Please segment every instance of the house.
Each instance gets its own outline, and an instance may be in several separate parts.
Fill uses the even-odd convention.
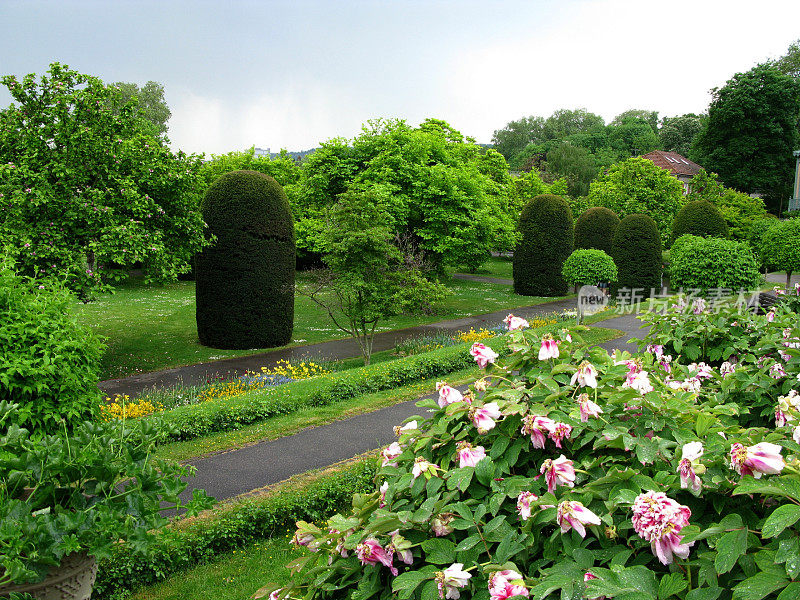
[[[667,170],[684,184],[684,193],[689,193],[689,182],[703,167],[674,152],[655,150],[642,156],[642,158],[650,160],[656,165]]]

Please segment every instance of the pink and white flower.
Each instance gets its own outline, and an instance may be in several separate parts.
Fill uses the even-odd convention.
[[[786,371],[784,370],[783,365],[779,363],[774,363],[776,364],[771,365],[769,369],[769,376],[775,379],[780,379],[786,377],[787,375]]]
[[[519,330],[530,327],[530,325],[528,321],[522,318],[514,316],[513,314],[509,314],[503,321],[506,325],[508,331],[512,331]]]
[[[590,399],[588,394],[584,393],[578,396],[577,401],[579,405],[581,422],[588,422],[589,417],[596,417],[603,413],[603,410],[594,402]]]
[[[434,534],[437,537],[448,535],[454,531],[454,529],[451,524],[455,517],[455,513],[442,513],[437,515],[431,519],[431,527]]]
[[[398,570],[393,565],[393,554],[385,550],[376,539],[370,538],[357,545],[356,550],[356,555],[361,561],[361,565],[372,565],[380,563],[387,567],[394,576],[398,576]]]
[[[780,427],[797,420],[798,414],[800,414],[800,395],[796,390],[792,389],[785,396],[779,396],[775,412],[776,426]]]
[[[485,434],[490,430],[494,428],[496,424],[496,420],[501,418],[502,414],[496,401],[486,404],[481,407],[469,409],[469,417],[477,429],[479,434]]]
[[[792,438],[796,443],[800,444],[800,426],[796,426],[793,430],[793,434]]]
[[[686,489],[691,487],[692,492],[696,494],[702,489],[702,481],[698,475],[705,472],[705,467],[698,461],[704,452],[703,444],[698,441],[685,444],[682,449],[682,456],[678,466],[678,470],[680,477],[680,484],[682,489]]]
[[[633,389],[639,393],[644,394],[653,391],[654,389],[649,379],[648,372],[643,370],[635,373],[630,373],[621,387],[627,387]]]
[[[572,431],[571,425],[561,422],[556,422],[549,434],[550,439],[554,441],[557,448],[562,449],[561,441],[564,439],[569,439]]]
[[[747,448],[740,443],[734,443],[730,451],[730,465],[740,476],[751,475],[758,480],[764,474],[779,474],[786,465],[781,454],[781,449],[779,445],[767,442],[761,442]]]
[[[460,598],[460,590],[466,587],[472,575],[463,570],[463,563],[454,563],[443,571],[439,571],[435,573],[435,580],[437,584],[440,599],[456,599]]]
[[[550,459],[545,460],[540,469],[540,473],[545,475],[545,479],[548,487],[548,492],[553,493],[558,485],[574,488],[575,476],[574,463],[563,455],[554,460]]]
[[[524,583],[522,575],[512,570],[504,570],[493,573],[490,577],[488,586],[491,600],[505,600],[514,596],[529,596],[529,592]]]
[[[682,528],[688,524],[691,513],[689,508],[679,504],[662,492],[648,491],[638,495],[633,504],[633,512],[632,523],[637,534],[645,540],[650,542],[652,551],[662,564],[667,565],[672,563],[674,555],[686,559],[694,542],[682,544],[683,536],[679,535]]]
[[[585,507],[581,502],[575,501],[563,501],[558,505],[557,514],[557,522],[561,529],[562,533],[566,533],[570,528],[574,529],[584,539],[586,534],[584,525],[601,525],[601,520],[597,515]]]
[[[500,356],[490,348],[479,342],[475,342],[470,349],[470,353],[474,358],[480,368],[486,368],[488,364],[493,363]]]
[[[522,520],[527,520],[531,515],[531,502],[534,502],[538,500],[538,496],[528,491],[523,491],[518,495],[517,506],[517,512]]]
[[[399,436],[413,432],[418,429],[418,422],[415,420],[413,420],[401,426],[395,426],[394,431],[395,435]]]
[[[457,453],[459,460],[459,467],[463,468],[468,466],[475,467],[477,463],[486,458],[486,454],[484,448],[480,446],[473,447],[469,442],[462,441],[457,444]]]
[[[586,387],[597,388],[597,379],[596,381],[597,371],[591,363],[587,361],[583,361],[579,366],[577,372],[572,376],[571,385],[577,384],[582,387]]]
[[[465,401],[463,394],[456,389],[448,385],[444,382],[437,382],[437,390],[439,394],[438,403],[441,409],[450,404],[457,402]]]
[[[693,363],[688,366],[688,371],[691,373],[696,373],[695,377],[702,379],[708,379],[713,378],[713,370],[710,366],[703,362],[698,363]]]
[[[736,369],[736,364],[732,362],[726,361],[720,365],[720,374],[723,378],[734,373]]]
[[[379,507],[382,508],[386,506],[385,501],[386,494],[388,490],[389,485],[387,481],[384,481],[382,485],[380,486],[379,490],[380,494],[379,501]]]
[[[545,334],[542,339],[540,350],[538,356],[539,360],[542,361],[550,359],[555,359],[559,357],[558,343],[551,334]]]
[[[526,415],[523,419],[523,426],[521,430],[522,434],[530,435],[533,447],[537,449],[544,449],[546,442],[546,435],[549,435],[555,427],[556,423],[551,418],[534,415]]]
[[[707,307],[706,301],[702,298],[696,298],[692,304],[692,311],[695,315],[699,315],[705,312]]]
[[[382,450],[381,454],[382,458],[382,467],[391,466],[398,466],[395,459],[401,455],[403,451],[403,449],[398,442],[394,442]]]
[[[654,355],[659,360],[663,355],[664,350],[664,346],[660,344],[651,344],[646,347],[646,352]]]
[[[773,306],[766,315],[766,320],[769,322],[773,322],[775,318],[775,309]]]
[[[439,468],[438,465],[432,463],[420,456],[415,458],[414,465],[412,469],[413,478],[417,479],[420,475],[424,475],[426,479],[430,479],[431,477],[436,475]]]

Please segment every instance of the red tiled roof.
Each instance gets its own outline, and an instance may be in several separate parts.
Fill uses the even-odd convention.
[[[642,156],[642,158],[650,160],[656,165],[669,171],[675,175],[695,176],[702,167],[680,155],[674,152],[669,152],[656,150]]]

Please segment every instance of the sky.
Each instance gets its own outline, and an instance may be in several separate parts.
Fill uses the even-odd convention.
[[[546,116],[560,108],[584,108],[609,119],[629,108],[656,110],[662,117],[707,110],[711,88],[722,86],[732,75],[785,53],[789,45],[800,37],[800,1],[678,0],[461,0],[297,0],[293,1],[117,0],[0,0],[0,74],[42,73],[55,61],[108,82],[161,82],[172,114],[168,133],[173,149],[210,154],[250,148],[304,150],[336,136],[354,138],[368,119],[401,118],[414,125],[429,117],[444,119],[461,132],[485,143],[509,121],[530,115]],[[0,107],[8,106],[12,97],[0,87]]]

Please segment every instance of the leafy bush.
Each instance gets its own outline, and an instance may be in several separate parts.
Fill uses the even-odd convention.
[[[618,270],[613,260],[606,252],[596,249],[579,249],[574,251],[564,263],[562,273],[566,282],[572,285],[595,285],[601,282],[606,283],[616,281]]]
[[[752,224],[748,232],[747,241],[751,249],[757,256],[760,262],[762,268],[767,269],[771,268],[765,261],[763,254],[763,238],[767,231],[774,225],[779,223],[778,219],[770,215],[769,217],[756,220]]]
[[[12,423],[27,428],[36,434],[51,433],[60,429],[63,418],[69,427],[90,417],[99,404],[100,394],[97,387],[102,345],[98,338],[87,329],[78,324],[71,314],[74,297],[54,282],[40,283],[17,275],[10,260],[0,256],[0,399],[20,405],[11,423],[0,426],[0,432]]]
[[[728,238],[728,226],[718,208],[710,202],[702,200],[687,203],[677,214],[672,225],[672,243],[684,234],[689,234],[701,237],[711,237]]]
[[[192,567],[258,539],[267,538],[302,519],[317,521],[322,520],[347,503],[354,494],[367,491],[371,486],[375,471],[372,460],[361,460],[304,485],[291,482],[265,497],[252,498],[226,505],[197,519],[179,521],[156,532],[155,539],[150,545],[147,556],[138,555],[129,544],[117,544],[112,548],[111,557],[100,561],[92,598],[99,600],[124,597],[126,593],[140,586],[154,583],[177,571]]]
[[[639,289],[648,292],[652,289],[660,289],[661,285],[662,259],[661,253],[662,249],[661,240],[655,221],[647,215],[633,214],[623,218],[614,235],[611,255],[618,270],[617,282],[614,288],[615,292],[623,287],[632,290]]]
[[[292,338],[294,311],[295,245],[293,224],[286,196],[278,183],[267,175],[253,171],[236,171],[221,175],[208,189],[200,207],[211,234],[216,235],[216,242],[196,257],[196,288],[198,336],[202,345],[227,349],[259,348],[286,345]]]
[[[787,272],[786,287],[789,288],[792,273],[800,270],[800,218],[794,218],[778,222],[767,230],[762,237],[760,253],[765,263],[778,270]]]
[[[273,592],[275,598],[434,598],[445,595],[498,600],[517,595],[540,599],[609,597],[630,600],[726,598],[755,599],[780,592],[788,599],[797,593],[799,528],[800,477],[793,465],[800,455],[799,435],[790,428],[800,420],[796,405],[787,408],[776,428],[743,427],[739,418],[749,419],[746,405],[719,402],[718,397],[731,376],[749,386],[768,380],[788,405],[800,362],[794,349],[779,380],[769,376],[754,362],[742,362],[733,375],[699,364],[684,366],[678,356],[666,369],[654,353],[632,357],[626,353],[611,358],[602,348],[574,351],[568,341],[513,332],[513,354],[501,367],[489,366],[487,374],[463,399],[442,388],[439,400],[419,402],[432,416],[400,431],[398,441],[384,449],[373,494],[354,496],[352,512],[332,517],[321,526],[300,521],[295,540],[312,552],[292,564],[295,575],[287,588],[265,587],[256,596]]]
[[[588,209],[579,216],[575,224],[575,248],[595,248],[610,254],[613,241],[613,237],[620,222],[619,217],[610,209],[603,207],[594,207]]]
[[[705,200],[714,204],[718,208],[728,227],[730,237],[739,241],[747,240],[750,229],[753,223],[768,216],[765,205],[763,200],[723,186],[717,181],[717,175],[701,169],[699,173],[693,177],[689,185],[691,192],[689,196],[690,200]],[[694,233],[688,231],[684,233]]]
[[[574,239],[572,214],[566,201],[559,196],[543,194],[530,201],[523,210],[520,217],[519,228],[521,238],[513,256],[513,270],[514,290],[516,294],[535,296],[561,296],[567,292],[567,286],[561,273],[563,263],[572,252]]]
[[[736,291],[754,289],[760,281],[759,265],[755,256],[746,243],[716,238],[702,238],[690,235],[684,235],[677,239],[670,251],[670,261],[669,272],[671,285],[676,288],[695,289],[705,292],[715,288],[722,288]]]

